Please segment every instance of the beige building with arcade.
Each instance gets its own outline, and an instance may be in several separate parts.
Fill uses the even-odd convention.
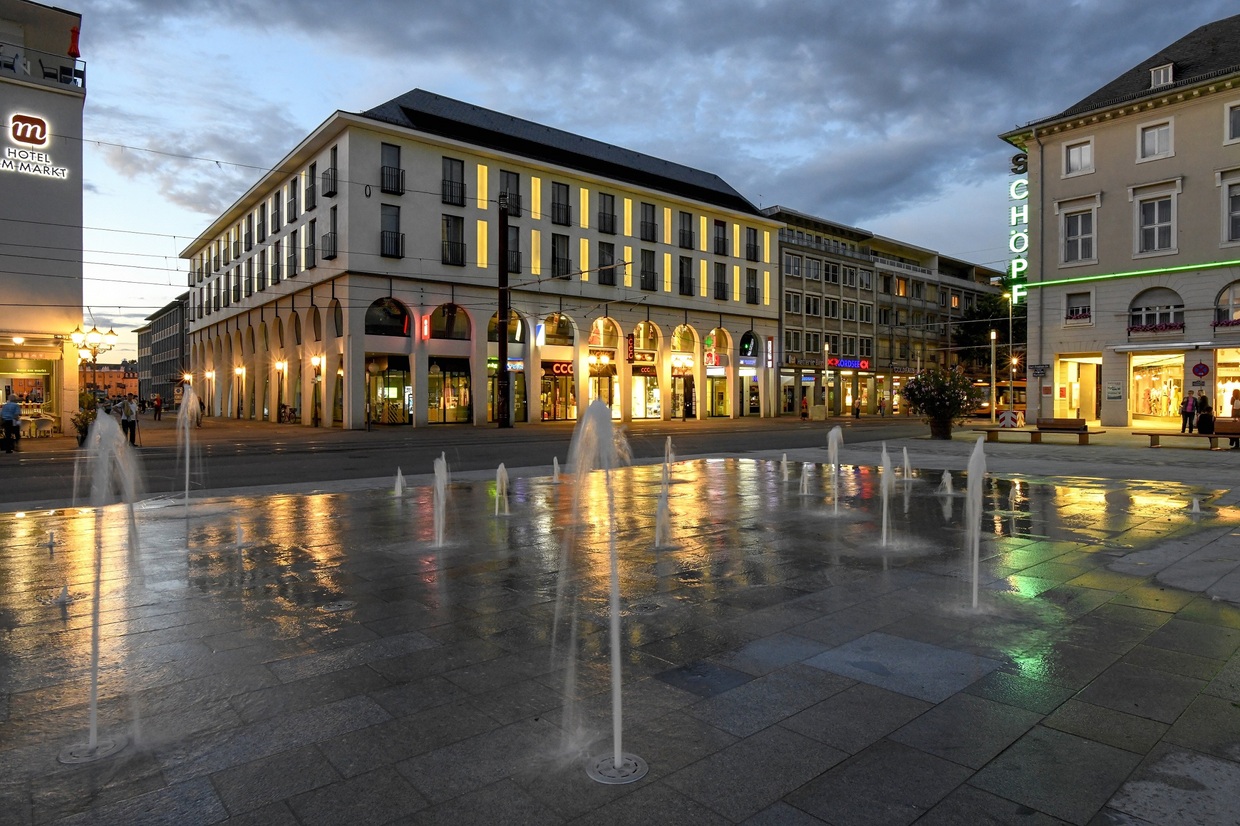
[[[1178,405],[1185,392],[1204,391],[1224,415],[1230,415],[1228,400],[1240,386],[1240,15],[1203,26],[1154,55],[1058,115],[1041,119],[1000,136],[1022,153],[1013,159],[1011,212],[1013,270],[1027,278],[1030,406],[1044,416],[1080,416],[1109,426],[1179,424]]]

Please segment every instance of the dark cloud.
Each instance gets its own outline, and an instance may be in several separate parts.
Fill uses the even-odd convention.
[[[848,0],[757,0],[584,2],[565,0],[420,2],[373,0],[343,5],[335,0],[247,0],[171,5],[164,0],[111,0],[89,10],[84,24],[103,49],[135,49],[167,37],[192,39],[205,31],[263,31],[274,49],[314,49],[326,74],[348,61],[374,66],[375,87],[355,90],[355,100],[331,102],[308,123],[276,104],[278,85],[251,78],[221,91],[220,74],[208,71],[176,94],[191,107],[194,126],[129,122],[152,149],[266,165],[274,162],[334,108],[366,108],[416,86],[718,173],[756,202],[780,203],[846,223],[866,226],[913,201],[931,202],[949,188],[992,180],[1002,188],[1009,153],[995,135],[1019,124],[1056,113],[1197,26],[1236,12],[1233,0],[1186,0],[1173,4],[1094,0],[1006,3],[993,0],[877,0],[862,5]],[[167,199],[205,214],[218,212],[258,176],[253,170],[205,168],[171,159],[136,159],[114,151],[108,160],[116,169],[155,180]],[[259,127],[247,134],[229,130],[212,100],[226,100]],[[439,67],[445,85],[428,85],[409,68]],[[117,128],[128,112],[106,123]]]

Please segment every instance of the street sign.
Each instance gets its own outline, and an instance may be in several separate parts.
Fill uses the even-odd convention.
[[[1199,378],[1203,378],[1209,374],[1210,370],[1209,366],[1199,361],[1192,369],[1193,374]]]
[[[1207,385],[1205,381],[1195,381],[1191,382],[1191,387],[1199,387],[1203,388]]]
[[[1050,365],[1046,364],[1036,364],[1030,366],[1032,373],[1035,378],[1041,378],[1045,377]]]

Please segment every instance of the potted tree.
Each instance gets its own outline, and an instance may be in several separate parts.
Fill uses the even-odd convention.
[[[960,372],[935,368],[920,372],[905,383],[902,392],[913,411],[923,416],[931,430],[931,438],[950,440],[953,424],[963,423],[964,418],[975,409],[982,396],[967,376]]]
[[[75,428],[79,446],[84,444],[90,429],[97,416],[97,397],[88,390],[82,390],[79,394],[79,410],[72,415],[71,420]]]

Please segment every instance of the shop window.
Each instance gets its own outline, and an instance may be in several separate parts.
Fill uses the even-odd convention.
[[[452,303],[438,306],[430,316],[430,337],[434,339],[469,340],[471,336],[471,328],[468,316],[462,308]]]
[[[365,317],[365,335],[394,336],[407,338],[410,336],[411,318],[404,306],[394,299],[385,297],[372,303],[367,310]]]
[[[1215,305],[1215,317],[1212,325],[1215,329],[1222,328],[1234,328],[1240,331],[1240,281],[1230,283],[1220,294]]]

